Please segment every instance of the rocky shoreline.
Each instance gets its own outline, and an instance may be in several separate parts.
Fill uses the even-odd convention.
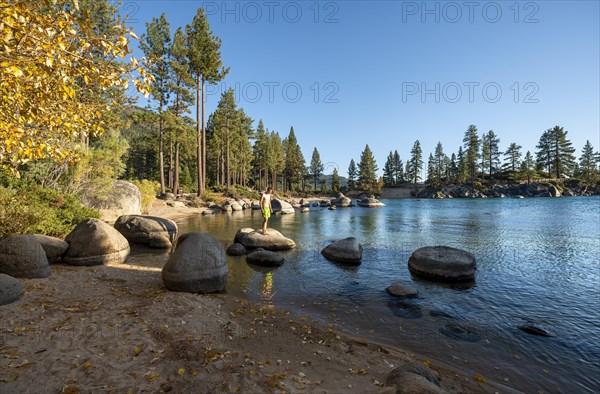
[[[429,198],[433,199],[456,198],[514,198],[547,197],[568,197],[600,195],[600,186],[598,185],[591,187],[583,187],[576,182],[565,182],[564,185],[540,183],[495,185],[488,188],[477,187],[466,185],[451,185],[441,188],[427,187],[416,194],[416,198]]]

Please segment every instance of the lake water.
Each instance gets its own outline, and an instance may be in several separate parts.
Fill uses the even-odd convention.
[[[327,323],[334,322],[338,330],[398,347],[485,377],[493,377],[506,385],[528,392],[600,392],[600,197],[570,198],[439,200],[385,200],[387,207],[376,209],[355,207],[332,211],[312,207],[310,213],[271,217],[270,226],[296,241],[298,249],[284,253],[287,261],[280,267],[271,270],[247,266],[244,257],[231,258],[227,292]],[[415,249],[428,245],[447,245],[471,251],[477,259],[476,280],[472,286],[451,286],[413,278],[407,268],[408,258]],[[195,231],[208,232],[228,246],[240,227],[261,227],[261,213],[246,211],[191,218],[179,223],[180,233]],[[347,268],[325,260],[319,252],[329,241],[350,236],[358,238],[364,247],[362,264],[355,268]],[[396,281],[412,284],[419,290],[419,298],[400,300],[387,294],[384,288]],[[553,337],[534,336],[516,329],[521,324],[533,324],[551,333]],[[469,330],[461,339],[447,336],[453,324]]]

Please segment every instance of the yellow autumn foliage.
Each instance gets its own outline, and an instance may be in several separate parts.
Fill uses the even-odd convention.
[[[135,58],[125,62],[130,55],[129,40],[137,38],[134,33],[120,24],[113,25],[111,34],[98,34],[94,29],[93,20],[89,12],[80,8],[78,0],[0,0],[0,167],[18,176],[18,165],[45,158],[61,162],[78,160],[76,141],[102,133],[105,125],[104,114],[118,103],[108,94],[92,94],[93,91],[125,90],[131,81],[141,93],[148,95],[151,77]]]

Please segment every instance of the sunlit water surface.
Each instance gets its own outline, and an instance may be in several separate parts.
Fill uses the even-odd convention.
[[[229,258],[228,292],[251,300],[270,304],[322,322],[336,324],[336,329],[408,350],[476,374],[491,377],[511,387],[529,392],[600,392],[600,197],[591,198],[454,200],[386,200],[386,208],[372,209],[356,207],[332,211],[312,207],[310,213],[271,217],[270,226],[296,241],[298,248],[285,253],[285,265],[274,269],[247,266],[244,257]],[[406,267],[411,252],[425,245],[447,245],[471,251],[477,259],[476,280],[472,286],[450,286],[413,278]],[[261,213],[246,211],[189,218],[179,222],[180,234],[191,231],[209,232],[227,247],[231,244],[237,230],[242,227],[261,227]],[[354,269],[327,262],[319,252],[330,240],[356,236],[364,247],[362,264]],[[388,295],[384,288],[396,281],[412,284],[419,290],[419,297],[398,305],[398,299]],[[551,333],[552,337],[533,336],[516,329],[521,324],[533,324]],[[469,333],[460,339],[445,335],[453,324],[468,329]],[[151,251],[137,250],[138,258]]]

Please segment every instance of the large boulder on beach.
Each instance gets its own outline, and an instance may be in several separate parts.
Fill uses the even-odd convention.
[[[242,205],[236,202],[234,202],[230,205],[233,212],[234,211],[242,211],[243,209]]]
[[[415,275],[436,281],[447,282],[460,282],[474,280],[476,265],[475,257],[470,253],[466,251],[446,246],[430,246],[417,249],[410,257],[408,263],[409,270]]]
[[[124,263],[129,255],[130,251],[129,243],[125,237],[113,227],[102,221],[97,219],[88,219],[76,225],[75,229],[64,239],[70,245],[62,259],[67,264],[78,266],[86,266],[101,265],[108,262],[119,263]]]
[[[54,264],[59,262],[62,256],[66,251],[69,246],[67,242],[59,238],[43,235],[35,234],[34,236],[38,241],[44,250],[46,254],[49,264]]]
[[[4,305],[12,303],[19,299],[23,290],[23,287],[18,279],[8,275],[0,273],[0,305]]]
[[[225,289],[228,272],[227,258],[224,248],[218,240],[208,234],[195,232],[183,234],[179,237],[175,251],[169,258],[162,270],[162,279],[165,286],[172,291],[196,293],[209,293],[220,292]]]
[[[255,230],[251,228],[242,228],[236,233],[234,241],[240,243],[250,249],[262,248],[266,250],[276,251],[293,249],[297,246],[294,241],[282,235],[279,231],[272,229],[267,229],[267,235],[263,235],[261,230]]]
[[[343,239],[333,242],[324,248],[321,252],[322,255],[329,260],[340,263],[356,265],[360,264],[362,259],[362,246],[358,240],[353,237]]]
[[[396,394],[441,394],[446,392],[440,385],[439,381],[440,379],[439,375],[435,370],[417,362],[404,362],[389,373],[386,379],[386,386],[396,386]]]
[[[247,255],[246,259],[247,263],[256,265],[267,266],[278,266],[282,265],[284,261],[284,257],[280,254],[271,251],[265,250],[258,250],[260,251],[255,251]]]
[[[119,216],[126,215],[137,215],[141,214],[141,193],[138,187],[132,183],[121,180],[116,180],[112,188],[104,198],[100,199],[95,196],[88,196],[84,194],[81,198],[83,204],[92,208],[97,209],[100,213],[100,219],[109,222],[114,222]]]
[[[273,199],[271,202],[272,210],[273,208],[273,213],[278,214],[276,213],[285,214],[292,214],[296,213],[292,205],[285,201],[277,199]]]
[[[37,239],[34,235],[17,235],[0,240],[0,272],[7,275],[18,278],[44,278],[48,277],[52,274],[47,258],[46,253]]]
[[[171,220],[159,217],[134,215],[125,215],[119,217],[113,227],[118,231],[130,242],[149,246],[155,248],[171,248],[177,234],[178,229],[176,223]]]

